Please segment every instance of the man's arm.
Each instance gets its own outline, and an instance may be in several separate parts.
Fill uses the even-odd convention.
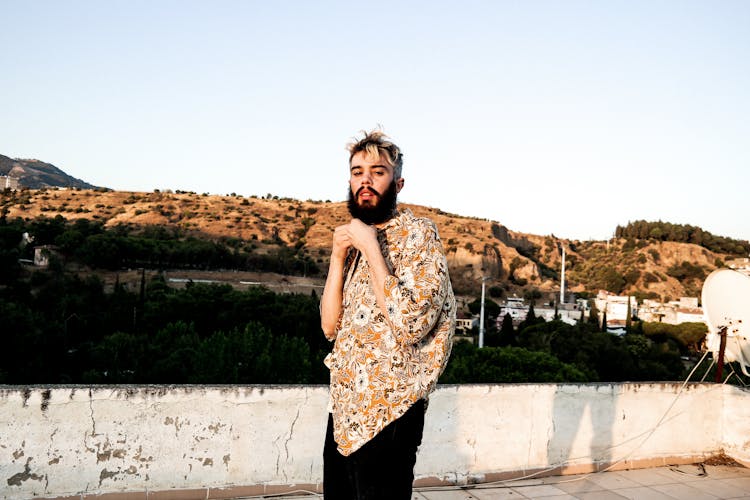
[[[356,248],[363,254],[369,266],[370,281],[375,295],[377,304],[381,311],[385,312],[385,282],[387,277],[391,272],[381,252],[380,245],[377,239],[377,230],[372,226],[368,225],[357,219],[353,219],[348,226],[348,229],[352,244]],[[385,315],[387,319],[389,315]]]
[[[320,307],[321,317],[321,327],[327,340],[335,340],[337,325],[342,312],[344,276],[344,266],[348,250],[352,244],[348,231],[348,225],[337,227],[334,233],[332,249],[327,277]]]

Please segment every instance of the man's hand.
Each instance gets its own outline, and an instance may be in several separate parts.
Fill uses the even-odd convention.
[[[349,224],[339,226],[334,230],[332,249],[332,258],[342,261],[346,258],[347,252],[352,245],[352,241],[349,232]]]
[[[346,226],[348,229],[347,231],[351,245],[366,255],[369,250],[378,249],[379,253],[379,245],[377,239],[377,230],[372,226],[366,224],[360,220],[355,218]]]

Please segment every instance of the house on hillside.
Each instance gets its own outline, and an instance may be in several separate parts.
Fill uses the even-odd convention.
[[[50,262],[50,257],[53,255],[58,255],[57,247],[53,245],[42,245],[34,247],[34,254],[33,265],[40,267],[48,267]]]
[[[472,330],[478,325],[478,316],[468,316],[466,313],[458,311],[456,320],[455,339],[458,340],[464,340],[474,344],[474,338]]]
[[[575,303],[569,303],[557,304],[556,308],[554,304],[547,304],[540,306],[534,306],[534,311],[537,318],[541,318],[547,321],[552,321],[557,316],[562,321],[568,324],[573,325],[587,317],[589,309],[588,302],[584,299],[577,299]],[[514,327],[518,327],[520,323],[526,320],[530,306],[523,298],[511,297],[504,302],[500,303],[500,311],[496,319],[498,329],[502,328],[502,323],[506,314],[510,314]]]
[[[698,298],[694,297],[683,297],[676,301],[671,301],[667,303],[663,303],[655,300],[645,299],[639,308],[638,315],[639,319],[649,322],[661,322],[669,324],[678,324],[686,322],[705,322],[704,314],[702,309],[698,304]]]
[[[744,258],[738,258],[727,262],[726,265],[731,269],[750,275],[750,258],[746,257]]]
[[[469,335],[473,327],[477,325],[478,321],[477,317],[466,317],[466,315],[462,313],[458,313],[456,320],[456,333],[463,335]]]
[[[624,326],[627,321],[628,309],[629,304],[631,318],[638,315],[638,305],[635,296],[620,296],[604,290],[600,290],[594,300],[598,313],[599,324],[602,323],[604,314],[606,311],[607,327],[617,325],[618,332],[621,323]]]
[[[2,175],[0,178],[0,190],[8,189],[13,190],[17,190],[19,187],[19,179],[17,178],[6,175]]]
[[[584,312],[579,303],[562,303],[564,304],[551,305],[547,305],[540,307],[535,307],[535,313],[537,317],[541,317],[546,321],[554,321],[556,314],[560,320],[568,324],[573,325],[582,320]]]
[[[510,297],[504,302],[500,303],[500,310],[497,317],[498,327],[499,329],[501,327],[503,319],[506,314],[510,314],[513,322],[513,326],[517,327],[520,323],[526,319],[530,305],[526,304],[523,298],[514,297]]]

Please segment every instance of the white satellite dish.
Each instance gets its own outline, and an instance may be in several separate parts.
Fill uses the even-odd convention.
[[[726,328],[726,343],[724,359],[729,362],[738,362],[741,366],[742,371],[746,376],[750,376],[748,372],[750,365],[750,276],[731,269],[721,269],[713,272],[706,278],[702,291],[702,303],[708,328],[708,332],[706,341],[708,350],[712,351],[717,360],[720,347],[722,330]]]

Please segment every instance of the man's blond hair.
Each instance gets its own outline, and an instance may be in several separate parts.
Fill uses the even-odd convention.
[[[347,148],[350,153],[350,164],[354,155],[360,152],[365,152],[366,156],[378,158],[383,158],[393,169],[395,179],[401,178],[403,160],[400,148],[390,141],[388,136],[380,129],[376,129],[369,132],[363,131],[364,137],[354,142],[348,144]]]

